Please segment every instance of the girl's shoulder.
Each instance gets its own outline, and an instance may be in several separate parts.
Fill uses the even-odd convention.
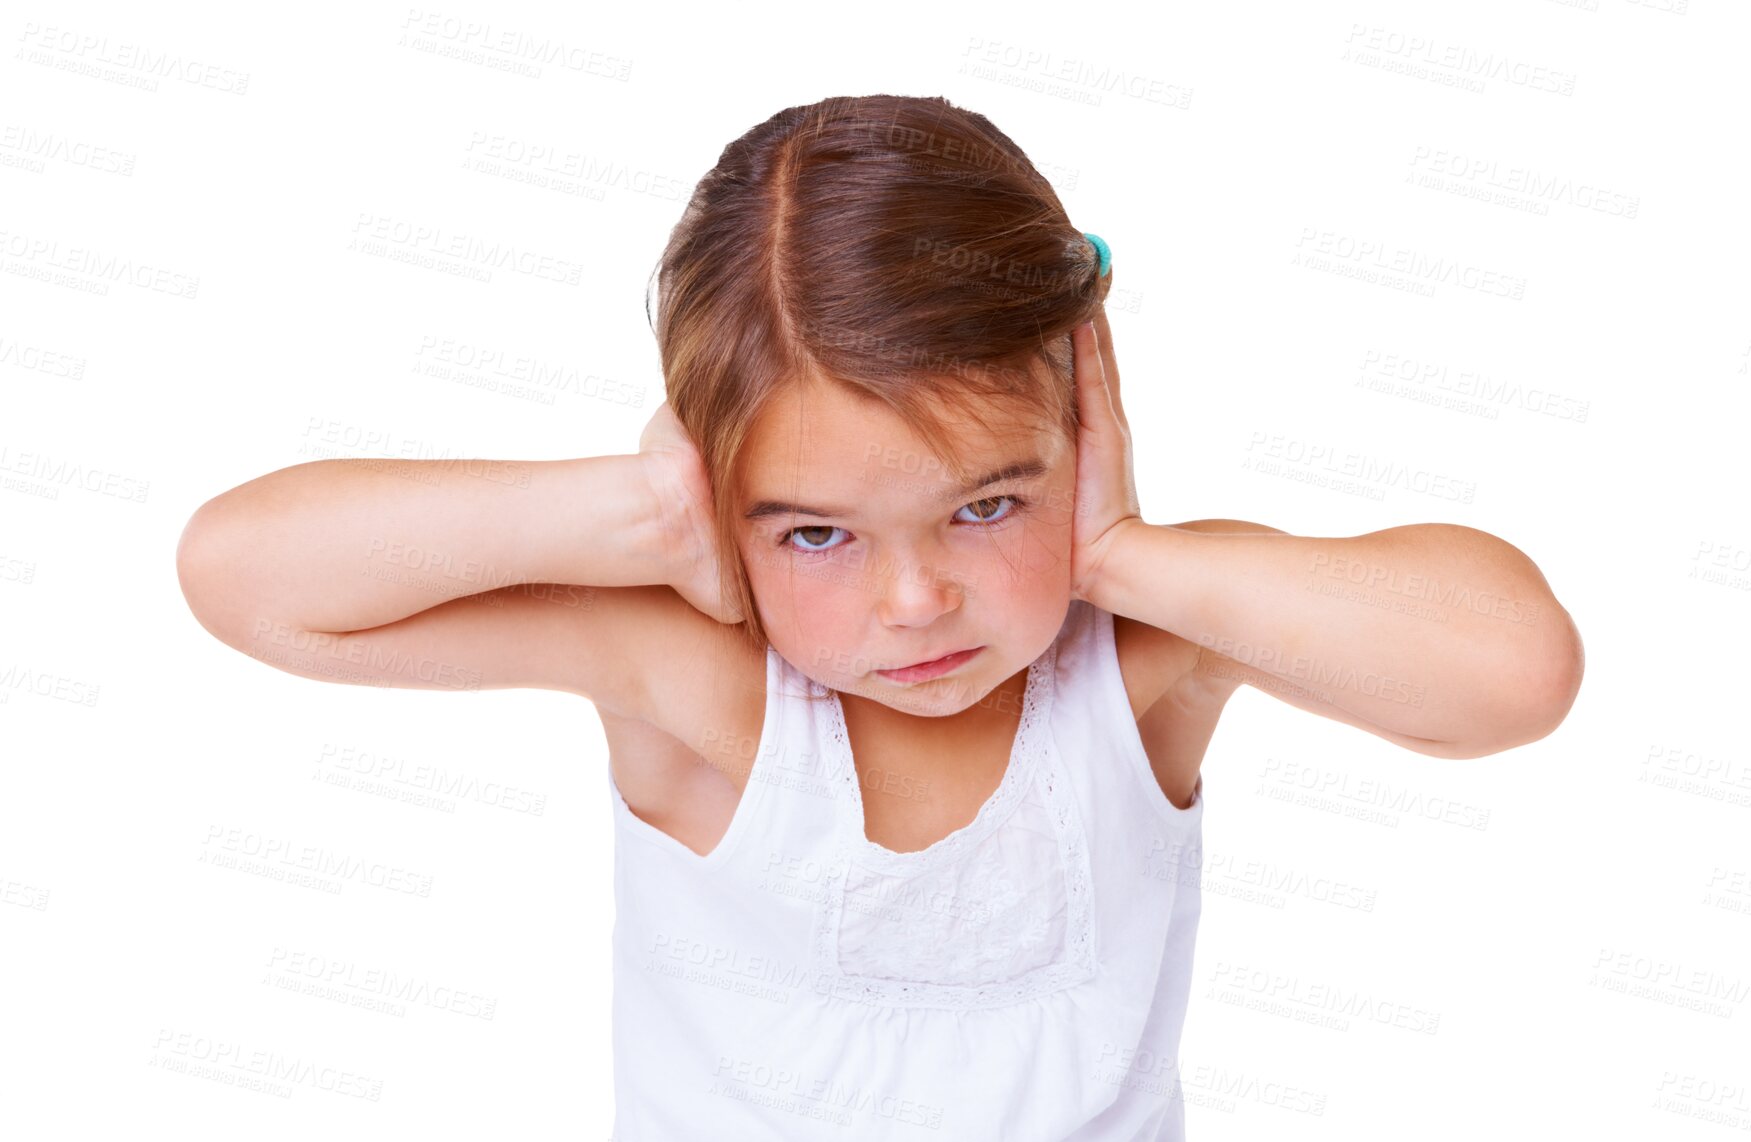
[[[1112,618],[1114,640],[1121,673],[1134,716],[1140,719],[1156,702],[1196,669],[1199,661],[1199,649],[1196,644],[1179,636],[1125,616],[1114,614]]]
[[[746,780],[750,748],[763,734],[767,699],[768,652],[751,648],[734,630],[701,612],[668,587],[663,606],[646,616],[643,644],[650,653],[638,665],[646,675],[642,689],[648,695],[636,718],[663,733],[731,779],[738,791]]]

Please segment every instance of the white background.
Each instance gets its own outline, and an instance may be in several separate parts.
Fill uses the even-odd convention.
[[[1205,906],[1183,1054],[1192,1138],[1724,1138],[1751,1129],[1751,746],[1742,718],[1751,569],[1743,451],[1751,345],[1743,141],[1751,15],[1728,1],[1173,5],[1143,26],[1112,8],[634,6],[314,4],[278,8],[25,2],[6,11],[0,84],[0,1132],[16,1138],[135,1135],[173,1124],[177,1137],[609,1137],[611,828],[601,727],[587,702],[545,690],[455,694],[318,684],[248,660],[204,633],[181,598],[172,558],[184,522],[203,501],[259,475],[326,455],[554,459],[630,451],[662,392],[644,288],[685,195],[726,143],[781,108],[844,94],[941,95],[993,118],[1055,183],[1075,223],[1112,243],[1118,289],[1109,305],[1147,520],[1234,518],[1329,537],[1442,520],[1495,533],[1533,557],[1583,632],[1587,678],[1566,724],[1534,745],[1477,760],[1435,760],[1241,689],[1205,759]],[[498,269],[485,282],[354,247],[379,221],[515,245],[581,269],[574,284]],[[309,846],[431,885],[425,897],[348,878],[335,894],[208,863],[229,841]],[[298,1082],[283,1099],[174,1069],[221,1044],[303,1060],[375,1085],[376,1102]],[[384,973],[454,1000],[389,1013],[283,988],[294,964],[327,965],[357,983]],[[439,810],[329,783],[372,763],[432,768],[484,790]],[[441,357],[537,360],[568,383],[493,390]],[[592,62],[508,70],[507,32]],[[1360,1001],[1338,1027],[1308,1021],[1332,993]]]

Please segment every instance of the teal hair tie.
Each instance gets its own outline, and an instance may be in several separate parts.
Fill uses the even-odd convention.
[[[1095,247],[1099,256],[1099,267],[1098,276],[1104,277],[1109,273],[1111,262],[1111,253],[1108,244],[1096,234],[1084,232],[1083,236]]]

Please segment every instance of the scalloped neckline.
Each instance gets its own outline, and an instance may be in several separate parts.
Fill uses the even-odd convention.
[[[831,716],[828,735],[834,751],[833,779],[848,784],[850,793],[835,799],[840,827],[855,850],[866,859],[888,867],[931,863],[983,837],[1000,820],[1004,808],[1011,808],[1034,769],[1035,741],[1040,734],[1049,684],[1055,673],[1056,641],[1028,667],[1020,713],[1002,779],[978,809],[973,819],[922,849],[903,852],[892,850],[869,838],[861,783],[839,693],[829,689]]]

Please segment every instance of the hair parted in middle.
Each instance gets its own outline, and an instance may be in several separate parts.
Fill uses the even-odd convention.
[[[1100,276],[1098,251],[1071,222],[1051,185],[1015,143],[984,116],[937,97],[870,96],[830,98],[781,110],[730,143],[695,188],[657,266],[657,338],[668,401],[701,453],[712,484],[725,593],[748,617],[739,625],[753,650],[768,643],[735,544],[734,513],[742,497],[745,447],[763,411],[790,386],[831,383],[889,409],[933,447],[948,475],[968,478],[943,412],[983,425],[993,405],[1056,427],[1074,442],[1077,424],[1070,332],[1099,311],[1113,284],[1113,272]]]

